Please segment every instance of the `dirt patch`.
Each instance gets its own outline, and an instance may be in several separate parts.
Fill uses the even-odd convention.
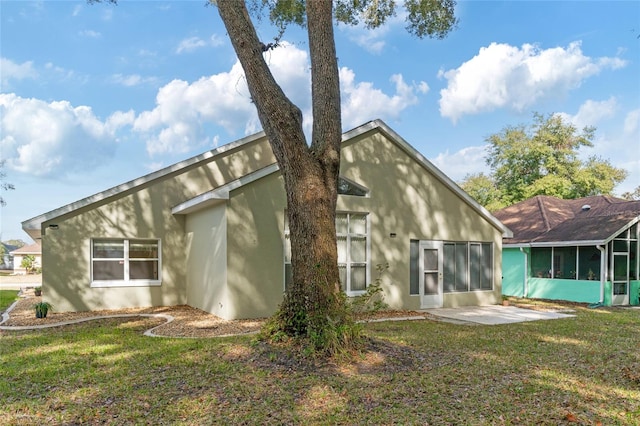
[[[108,310],[81,312],[56,312],[55,308],[49,312],[46,318],[41,319],[35,318],[34,304],[40,302],[43,298],[35,296],[31,288],[23,292],[22,297],[9,315],[9,320],[2,324],[2,326],[25,326],[52,325],[85,318],[102,317],[125,314],[165,314],[173,316],[175,320],[152,330],[154,334],[169,337],[195,337],[202,338],[255,333],[263,326],[265,319],[233,320],[226,320],[193,307],[183,305],[167,307],[132,308],[128,309]],[[412,311],[386,311],[367,315],[361,318],[366,321],[385,319],[397,319],[401,317],[425,317],[424,313]]]

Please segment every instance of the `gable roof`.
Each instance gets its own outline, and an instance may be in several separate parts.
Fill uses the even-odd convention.
[[[41,255],[42,250],[40,245],[36,243],[28,245],[16,249],[10,252],[11,255],[19,254],[20,255],[25,254],[23,255],[32,254]]]
[[[93,204],[102,203],[125,192],[131,191],[146,185],[155,180],[179,173],[189,168],[194,168],[205,162],[234,149],[241,149],[247,144],[265,137],[265,133],[261,132],[223,146],[216,149],[165,168],[145,176],[107,190],[33,218],[23,222],[22,227],[32,238],[36,239],[40,238],[41,227],[44,222],[72,214],[82,208],[88,207]],[[381,120],[373,120],[347,132],[342,135],[342,143],[363,134],[376,131],[381,133],[398,146],[423,167],[445,186],[458,196],[475,211],[497,229],[501,231],[506,238],[512,236],[511,230],[465,192],[454,182]],[[262,169],[254,171],[242,177],[235,179],[186,201],[172,208],[172,214],[185,214],[218,202],[228,197],[230,191],[279,170],[277,164]]]
[[[537,196],[523,201],[498,211],[493,214],[513,231],[514,237],[505,243],[509,245],[521,246],[526,245],[560,245],[560,243],[575,245],[591,245],[604,244],[614,237],[623,230],[637,222],[640,218],[640,201],[630,201],[608,196],[599,195],[570,200],[565,200],[549,196]]]

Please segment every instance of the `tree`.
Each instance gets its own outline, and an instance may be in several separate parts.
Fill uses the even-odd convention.
[[[384,24],[387,18],[395,14],[396,0],[367,0],[357,1],[253,0],[251,10],[258,16],[267,9],[271,22],[280,29],[274,43],[264,43],[258,37],[245,2],[234,0],[211,1],[216,5],[237,56],[243,68],[252,101],[256,106],[261,124],[268,138],[282,173],[286,195],[292,257],[293,281],[270,325],[272,333],[306,338],[316,352],[332,352],[338,348],[348,346],[353,341],[355,328],[340,288],[338,269],[335,221],[342,127],[338,65],[333,31],[334,19],[340,23],[355,25],[362,21],[367,28],[375,28]],[[284,93],[274,78],[263,56],[264,52],[277,47],[281,36],[290,23],[307,29],[311,70],[312,110],[313,120],[311,140],[307,141],[303,131],[302,112]],[[454,14],[455,0],[406,0],[407,30],[414,36],[444,38],[457,22]]]
[[[634,190],[633,192],[627,192],[623,193],[621,197],[624,199],[629,200],[640,200],[640,186],[637,186]]]
[[[31,255],[25,255],[22,259],[21,264],[20,266],[25,269],[26,273],[28,274],[32,273],[35,269],[35,256]]]
[[[6,174],[4,170],[5,160],[1,160],[0,163],[0,189],[3,190],[14,190],[15,188],[13,184],[5,182]],[[0,206],[5,206],[6,202],[2,196],[0,194]]]
[[[488,143],[486,162],[490,167],[492,173],[482,179],[477,175],[466,176],[461,185],[472,196],[492,211],[538,195],[548,195],[565,199],[569,199],[601,194],[611,194],[616,185],[626,179],[627,171],[612,166],[609,161],[596,157],[583,161],[578,158],[578,150],[584,146],[591,147],[596,128],[586,127],[579,133],[575,126],[565,122],[561,116],[552,114],[545,116],[534,112],[532,125],[508,126],[498,133],[490,136],[486,139]]]
[[[495,211],[507,206],[503,203],[500,191],[497,187],[495,182],[492,177],[482,173],[478,173],[476,174],[468,174],[464,179],[461,185],[462,189],[474,198],[479,203],[485,207],[490,211]]]

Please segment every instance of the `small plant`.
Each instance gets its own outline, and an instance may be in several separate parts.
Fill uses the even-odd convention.
[[[35,296],[41,296],[42,294],[42,288],[40,287],[35,287],[34,292]]]
[[[51,311],[53,307],[50,303],[42,301],[33,305],[33,306],[35,310],[36,318],[46,318],[47,314],[50,309]]]
[[[376,313],[389,307],[384,301],[384,295],[382,287],[382,275],[389,267],[389,263],[375,265],[378,275],[374,282],[369,285],[365,294],[352,298],[350,303],[351,308],[354,313]]]

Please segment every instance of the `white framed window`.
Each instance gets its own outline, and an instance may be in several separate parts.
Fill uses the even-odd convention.
[[[161,267],[161,244],[159,239],[91,239],[91,287],[143,286],[158,286],[162,283],[160,275]]]
[[[369,218],[367,213],[347,213],[337,212],[336,217],[336,230],[339,274],[342,289],[349,296],[355,296],[364,293],[370,280],[370,253]],[[285,254],[284,276],[285,291],[292,280],[291,257],[291,248],[288,224],[285,218]]]
[[[493,290],[493,243],[469,242],[444,242],[443,247],[443,290],[445,293]]]

